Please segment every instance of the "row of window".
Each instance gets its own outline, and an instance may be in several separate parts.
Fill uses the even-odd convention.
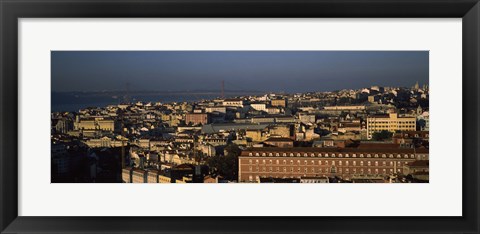
[[[415,124],[415,121],[386,121],[372,120],[368,120],[368,123],[371,124],[390,124],[394,123],[403,124]]]
[[[365,170],[362,168],[357,170],[357,168],[354,168],[350,170],[350,168],[344,168],[346,169],[333,167],[331,168],[302,168],[304,169],[299,168],[298,167],[296,171],[293,167],[288,168],[286,167],[281,168],[279,167],[275,167],[275,169],[271,167],[269,169],[268,167],[268,172],[287,173],[287,172],[294,173],[294,172],[299,173],[303,173],[301,172],[308,173],[347,173],[347,174],[351,173],[355,174],[358,172],[362,174],[366,172],[370,175],[373,171],[376,174],[380,173],[380,171],[384,174],[388,172],[393,174],[394,170],[395,169],[389,168],[391,169],[381,169],[381,170],[377,168],[373,170],[369,168],[370,169]],[[248,172],[267,172],[267,168],[265,167],[261,168],[261,171],[259,167],[254,168],[250,167]],[[397,171],[398,172],[402,173],[402,169],[398,168]]]
[[[296,153],[265,153],[253,153],[251,152],[247,155],[252,156],[281,156],[279,155],[286,157],[288,156],[293,157],[295,156],[300,157],[332,157],[357,157],[357,154],[343,154],[341,153],[337,154],[333,153],[329,154],[330,153]],[[377,158],[381,157],[383,158],[387,158],[387,154],[373,154],[373,157]],[[409,157],[413,159],[416,158],[414,154],[407,155],[409,154],[405,154],[404,153],[403,158],[408,159]],[[359,154],[358,156],[361,158],[365,157],[370,158],[372,157],[372,154]],[[389,153],[388,158],[395,158],[394,154],[390,154]],[[397,153],[396,158],[402,158],[402,154],[398,154]]]
[[[342,165],[348,166],[350,165],[350,161],[345,161],[343,164],[343,161],[330,161],[330,164],[328,160],[326,160],[322,162],[322,160],[317,160],[318,164],[318,165],[331,165],[335,166],[336,164],[339,166],[344,166]],[[254,164],[272,164],[275,162],[276,165],[280,165],[280,160],[258,160],[258,159],[254,161],[250,158],[248,162],[250,164],[256,163]],[[377,166],[381,165],[384,166],[388,166],[386,161],[382,161],[381,164],[377,161],[373,161],[373,165]],[[311,160],[310,164],[308,162],[308,160],[304,160],[303,165],[312,165],[316,165],[315,161]],[[370,166],[372,165],[372,161],[366,161],[366,165]],[[402,166],[402,161],[398,161],[396,162],[397,166]],[[294,160],[289,160],[289,165],[294,165]],[[301,165],[301,160],[297,160],[295,165]],[[357,165],[357,161],[352,161],[351,165],[355,166]],[[359,161],[358,165],[362,166],[364,165],[364,161]],[[287,164],[287,160],[282,160],[282,164],[285,165]],[[393,166],[395,162],[391,161],[388,164],[388,165]],[[408,162],[405,162],[404,165],[408,165]]]
[[[405,128],[415,128],[415,125],[402,125],[398,126],[386,125],[375,125],[371,126],[368,126],[369,129],[381,129],[398,128],[400,129]]]

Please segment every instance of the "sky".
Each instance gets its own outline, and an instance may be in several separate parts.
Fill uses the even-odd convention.
[[[169,91],[219,90],[224,79],[225,90],[241,90],[290,93],[299,92],[326,91],[363,88],[375,85],[384,86],[411,87],[418,81],[420,85],[428,84],[429,74],[429,51],[51,51],[52,91],[57,92],[84,91],[105,91],[125,90],[128,82],[130,90]]]

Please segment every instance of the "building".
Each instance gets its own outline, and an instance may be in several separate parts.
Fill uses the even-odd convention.
[[[249,105],[251,106],[251,108],[258,111],[266,111],[267,106],[265,105],[267,104],[261,103],[253,103]]]
[[[147,172],[143,170],[139,169],[133,169],[132,174],[132,183],[146,183],[147,181]]]
[[[289,138],[270,138],[263,142],[268,146],[281,147],[293,147],[293,140]]]
[[[132,183],[132,169],[130,168],[125,168],[123,169],[122,170],[122,182],[125,183]]]
[[[205,110],[206,113],[212,113],[216,112],[225,114],[226,112],[226,107],[222,106],[215,106],[211,107],[206,107]]]
[[[301,177],[300,182],[301,183],[329,183],[329,178],[327,177]]]
[[[372,139],[372,135],[374,132],[387,131],[391,132],[402,131],[416,131],[416,117],[400,117],[395,113],[391,113],[388,115],[376,115],[367,117],[367,135],[368,139]]]
[[[271,100],[271,106],[275,106],[273,107],[277,106],[286,107],[287,105],[287,100],[285,99],[275,99]]]
[[[233,107],[243,107],[244,105],[244,100],[242,99],[225,99],[222,104],[224,105],[222,106]]]
[[[161,174],[161,172],[157,170],[149,170],[147,174],[147,179],[146,183],[159,183],[159,177]]]
[[[111,119],[99,118],[94,118],[90,119],[81,119],[83,120],[77,119],[77,120],[74,124],[75,130],[99,130],[108,131],[112,132],[115,131],[115,121]]]
[[[192,124],[197,125],[201,124],[201,125],[210,123],[210,115],[207,113],[187,113],[185,117],[185,121],[187,124],[192,123]]]
[[[418,160],[410,164],[404,166],[404,173],[410,175],[415,179],[427,181],[429,180],[429,160]]]
[[[324,109],[327,110],[334,110],[351,111],[361,111],[366,109],[366,107],[364,106],[325,106]]]
[[[324,148],[304,147],[282,148],[272,147],[252,148],[242,151],[239,157],[239,167],[238,178],[239,182],[255,182],[260,181],[260,178],[289,178],[316,177],[337,177],[345,179],[362,178],[371,178],[369,179],[382,178],[394,174],[403,174],[405,164],[409,164],[417,160],[427,160],[429,151],[425,148],[412,149],[414,148],[386,147],[382,148],[378,147],[374,144],[368,144],[367,146],[351,148]]]

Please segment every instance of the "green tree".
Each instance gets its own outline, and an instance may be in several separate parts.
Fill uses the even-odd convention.
[[[376,141],[382,141],[387,140],[392,138],[393,133],[385,130],[381,130],[383,131],[373,133],[372,135],[372,139]]]

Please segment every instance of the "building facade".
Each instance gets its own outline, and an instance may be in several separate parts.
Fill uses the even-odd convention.
[[[187,113],[185,117],[185,121],[187,124],[191,123],[195,125],[201,124],[201,125],[210,123],[210,118],[209,114],[205,113]]]
[[[272,100],[271,101],[271,105],[273,106],[277,106],[286,107],[287,105],[287,100],[285,99],[274,99]]]
[[[388,148],[384,149],[380,148],[326,148],[302,147],[284,148],[266,147],[264,148],[252,148],[243,151],[239,157],[239,169],[238,178],[239,182],[258,182],[262,178],[289,178],[316,177],[339,177],[344,179],[363,178],[380,178],[394,174],[403,174],[404,166],[409,164],[417,160],[428,160],[428,149],[422,148],[417,149],[407,148]]]
[[[372,134],[376,132],[385,131],[393,132],[400,131],[416,131],[416,117],[400,117],[395,113],[391,113],[388,115],[379,115],[367,117],[367,135],[368,139],[372,139]]]

